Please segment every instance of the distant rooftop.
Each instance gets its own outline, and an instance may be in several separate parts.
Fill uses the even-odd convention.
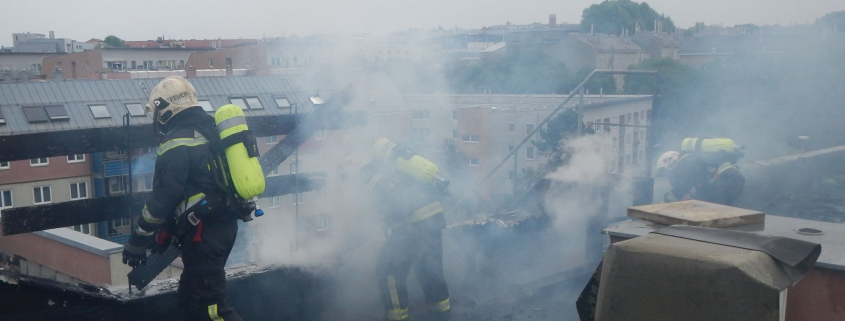
[[[602,35],[578,35],[572,37],[593,49],[600,52],[615,51],[626,51],[631,52],[646,51],[629,38],[625,38]]]

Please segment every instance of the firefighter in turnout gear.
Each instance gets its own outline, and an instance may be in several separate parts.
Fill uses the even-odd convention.
[[[376,208],[384,218],[387,238],[378,258],[376,270],[379,290],[386,312],[386,320],[408,320],[409,299],[406,281],[412,267],[424,293],[427,306],[426,314],[433,320],[449,320],[451,312],[449,294],[443,271],[442,231],[445,227],[445,218],[440,201],[444,198],[448,182],[438,177],[437,167],[427,160],[385,139],[380,139],[374,147],[375,160],[363,166],[360,172],[360,182],[373,197]]]
[[[744,155],[741,151],[743,147],[734,144],[732,140],[724,138],[712,139],[686,138],[682,144],[682,151],[671,164],[669,168],[669,180],[673,190],[665,194],[664,201],[669,202],[691,199],[695,199],[718,204],[732,205],[741,194],[744,188],[745,180],[735,163]],[[662,165],[659,161],[658,168]]]
[[[238,230],[237,221],[239,214],[228,205],[226,190],[221,187],[217,175],[219,169],[211,143],[207,138],[217,134],[214,118],[207,114],[199,105],[194,87],[182,77],[172,76],[164,79],[151,91],[149,107],[154,113],[154,127],[162,142],[158,148],[152,191],[125,247],[123,254],[123,262],[134,267],[145,263],[147,247],[163,252],[171,242],[181,248],[184,269],[179,282],[178,297],[180,306],[184,313],[184,320],[241,320],[237,313],[226,302],[225,294],[226,282],[224,266],[233,247]]]

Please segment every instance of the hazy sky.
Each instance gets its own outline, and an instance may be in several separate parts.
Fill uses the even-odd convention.
[[[211,0],[154,0],[132,1],[98,0],[6,0],[4,4],[2,19],[0,23],[0,45],[11,46],[13,32],[30,32],[47,34],[49,30],[55,31],[57,37],[65,37],[83,41],[96,37],[101,39],[110,34],[129,40],[153,39],[162,34],[169,38],[254,38],[298,34],[366,32],[379,33],[415,28],[457,27],[474,28],[509,22],[520,24],[535,22],[546,22],[549,14],[556,13],[558,22],[579,22],[583,9],[599,0],[489,0],[485,1],[447,0],[361,0],[353,1],[331,0],[290,0],[286,1],[254,0],[227,1]],[[652,0],[647,2],[659,12],[671,16],[677,25],[686,28],[699,21],[714,24],[732,25],[741,23],[776,24],[808,23],[827,12],[845,10],[845,0]]]

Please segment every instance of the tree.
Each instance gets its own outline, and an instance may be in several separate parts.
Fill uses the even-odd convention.
[[[576,137],[578,128],[578,112],[568,109],[563,112],[556,115],[548,121],[544,127],[538,132],[539,136],[539,140],[532,140],[532,144],[537,147],[539,151],[551,154],[549,170],[559,167],[568,159],[567,155],[563,155],[562,151],[567,141]],[[593,129],[587,127],[582,122],[582,135],[587,134],[594,134]]]
[[[584,87],[587,92],[594,94],[600,93],[607,94],[616,94],[616,81],[612,74],[597,74],[586,83]],[[564,93],[568,93],[575,89],[593,70],[585,67],[580,70],[574,75],[567,80],[565,85],[557,92]]]
[[[113,48],[128,47],[125,43],[125,41],[120,38],[113,35],[109,35],[104,39],[103,43],[103,47],[108,48]]]
[[[508,51],[503,57],[494,58],[477,63],[455,62],[448,66],[446,74],[453,91],[457,93],[481,93],[487,90],[497,94],[551,94],[562,88],[569,77],[569,73],[565,65],[560,61],[552,57],[539,47],[523,46],[508,47]]]
[[[620,34],[625,27],[631,35],[637,32],[636,27],[647,31],[654,30],[655,21],[662,22],[662,30],[671,33],[675,31],[675,26],[671,18],[658,13],[645,2],[639,3],[628,0],[618,0],[614,1],[606,0],[599,4],[594,4],[583,11],[581,23],[582,31],[587,32],[593,31],[601,33],[612,34]]]
[[[827,14],[821,17],[816,20],[814,26],[821,29],[828,30],[834,30],[845,33],[845,11],[835,11]]]

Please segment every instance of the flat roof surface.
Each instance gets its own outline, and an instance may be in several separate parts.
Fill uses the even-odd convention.
[[[34,234],[41,236],[66,245],[93,253],[108,258],[110,254],[123,250],[123,245],[82,233],[66,228],[57,228],[43,231],[34,232]]]
[[[725,228],[731,230],[750,232],[761,235],[786,237],[821,244],[822,248],[821,254],[816,263],[816,267],[845,271],[845,224],[832,223],[799,219],[767,214],[764,223],[759,223]],[[640,220],[627,220],[612,225],[602,230],[603,234],[624,238],[633,238],[645,235],[665,226],[661,224]],[[822,235],[806,235],[796,231],[803,228],[810,228],[822,231]]]

